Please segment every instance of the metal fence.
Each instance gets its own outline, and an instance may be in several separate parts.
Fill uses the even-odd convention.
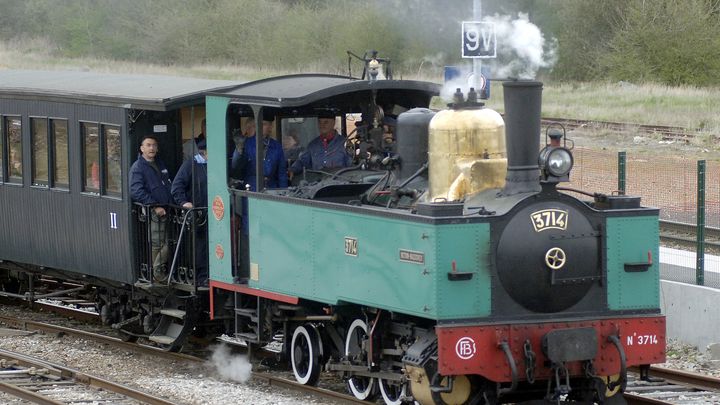
[[[661,246],[661,275],[663,279],[698,284],[720,289],[720,254],[717,247],[708,245],[708,233],[720,227],[720,162],[693,159],[682,156],[634,156],[630,153],[589,149],[578,147],[574,149],[575,167],[571,175],[570,187],[588,191],[606,193],[622,193],[641,196],[643,205],[660,208],[660,220],[697,226],[686,237],[694,242],[691,247]]]

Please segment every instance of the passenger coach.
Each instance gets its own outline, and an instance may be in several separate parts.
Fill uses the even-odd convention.
[[[205,94],[210,90],[218,90],[239,84],[235,82],[145,75],[124,75],[63,71],[0,71],[0,207],[0,266],[51,273],[55,269],[74,272],[86,279],[94,277],[122,283],[133,283],[136,279],[138,260],[132,255],[134,236],[131,201],[127,177],[132,162],[137,159],[139,140],[148,133],[158,137],[161,158],[174,174],[182,161],[181,142],[198,134],[204,114]]]

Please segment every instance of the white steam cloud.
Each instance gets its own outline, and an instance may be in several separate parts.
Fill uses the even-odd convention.
[[[497,48],[497,57],[493,59],[482,59],[482,65],[490,67],[490,78],[495,80],[512,78],[525,79],[534,79],[539,69],[544,68],[551,69],[557,59],[557,40],[553,38],[546,40],[539,28],[529,21],[527,13],[519,13],[517,17],[495,15],[483,18],[483,22],[493,23],[495,27]],[[441,97],[449,102],[458,87],[466,96],[470,86],[472,73],[472,64],[468,63],[461,70],[459,77],[447,82],[441,91]]]
[[[211,362],[220,376],[224,379],[244,383],[248,381],[251,377],[252,365],[246,356],[242,355],[235,355],[231,353],[230,349],[227,345],[223,344],[214,348],[211,358]]]
[[[539,28],[528,20],[528,15],[520,12],[517,19],[511,20],[511,16],[502,16],[496,15],[484,18],[483,21],[494,23],[496,33],[498,58],[492,62],[492,76],[498,78],[516,77],[522,79],[534,79],[538,70],[542,68],[551,68],[556,62],[557,41],[553,38],[547,42]]]

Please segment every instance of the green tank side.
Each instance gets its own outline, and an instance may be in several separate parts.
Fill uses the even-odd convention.
[[[434,225],[282,202],[249,198],[250,224],[250,260],[257,272],[251,271],[250,286],[335,305],[351,302],[433,319],[445,319],[488,315],[490,311],[490,286],[487,268],[483,264],[487,259],[488,224],[460,225]],[[447,273],[452,270],[452,260],[456,260],[457,271],[474,271],[473,279],[449,282]]]
[[[438,227],[438,248],[437,295],[438,319],[482,317],[491,315],[491,281],[490,270],[487,264],[490,257],[490,228],[488,223],[476,223],[456,225],[442,225]],[[468,280],[451,280],[452,265],[454,261],[456,273],[472,273],[472,278]]]
[[[657,216],[647,216],[629,217],[612,217],[607,219],[607,233],[606,237],[607,251],[608,304],[610,310],[654,309],[659,307],[659,224]],[[634,264],[647,263],[649,259],[648,252],[652,261],[647,271],[626,272],[625,264]]]
[[[208,218],[210,279],[224,282],[232,283],[230,232],[230,206],[227,182],[227,171],[228,159],[223,158],[226,154],[226,114],[230,99],[223,97],[207,96],[206,101],[208,163]]]

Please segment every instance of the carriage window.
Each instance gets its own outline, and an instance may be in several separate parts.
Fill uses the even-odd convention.
[[[105,171],[104,175],[105,187],[105,191],[107,195],[121,196],[121,181],[122,177],[121,166],[121,149],[120,128],[115,126],[103,126],[103,131],[105,143],[104,165]]]
[[[80,124],[81,130],[81,136],[83,144],[83,191],[90,192],[99,193],[100,181],[99,159],[100,153],[100,149],[98,128],[97,124],[83,122]]]
[[[18,117],[5,117],[5,130],[7,131],[8,157],[8,176],[9,182],[18,183],[22,183],[22,142],[21,119]]]
[[[31,181],[34,186],[47,186],[49,177],[48,174],[48,127],[46,118],[30,118],[31,130],[31,141],[32,145],[31,166]]]
[[[53,155],[52,165],[53,169],[53,178],[52,187],[64,189],[68,189],[69,185],[68,154],[69,154],[68,139],[68,124],[66,120],[62,120],[50,119]]]

